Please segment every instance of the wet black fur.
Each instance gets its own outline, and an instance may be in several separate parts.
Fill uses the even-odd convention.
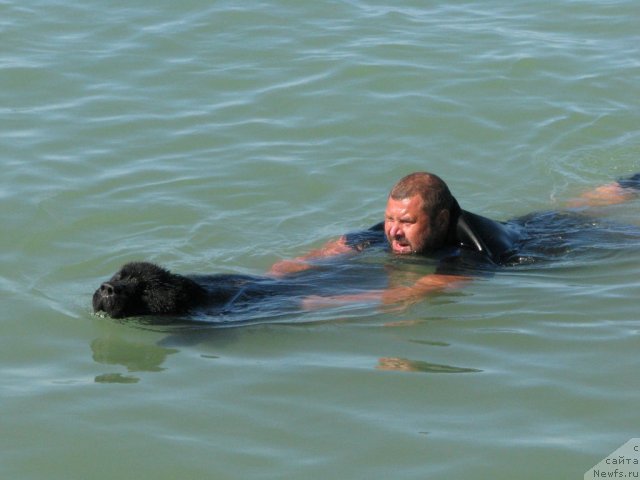
[[[184,315],[204,306],[221,308],[238,294],[241,286],[248,283],[252,278],[236,275],[219,275],[206,277],[192,278],[176,274],[154,264],[146,262],[132,262],[126,264],[112,277],[94,292],[92,302],[95,313],[101,311],[113,318],[121,318],[148,315]]]

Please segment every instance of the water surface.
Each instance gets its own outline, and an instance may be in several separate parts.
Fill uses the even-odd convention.
[[[445,177],[463,207],[500,220],[556,207],[584,190],[640,169],[639,9],[634,0],[508,2],[504,0],[437,2],[332,1],[328,2],[274,1],[243,5],[232,2],[84,2],[8,0],[0,3],[0,139],[2,236],[0,382],[1,408],[0,471],[3,477],[24,479],[201,478],[575,478],[638,433],[638,250],[630,245],[564,259],[541,269],[513,269],[399,311],[360,305],[233,329],[167,333],[92,315],[90,293],[123,263],[137,258],[158,262],[178,272],[263,274],[275,260],[297,256],[344,232],[365,228],[381,219],[387,191],[404,173],[427,169]],[[637,226],[637,201],[590,213]]]

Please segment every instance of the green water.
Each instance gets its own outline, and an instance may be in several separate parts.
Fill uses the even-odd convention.
[[[68,2],[8,0],[0,3],[0,213],[2,217],[0,291],[0,477],[17,479],[210,478],[382,479],[481,478],[504,479],[576,478],[630,438],[640,436],[638,354],[638,248],[610,248],[603,254],[566,259],[544,268],[512,271],[473,282],[463,289],[396,312],[361,306],[322,312],[283,324],[267,324],[173,336],[92,315],[90,293],[125,261],[146,258],[183,273],[264,273],[274,261],[299,255],[344,232],[366,227],[381,218],[388,188],[406,172],[428,169],[446,179],[463,207],[499,219],[558,206],[584,190],[640,170],[640,100],[639,5],[635,0],[599,1],[305,2]],[[592,213],[637,225],[638,200]]]

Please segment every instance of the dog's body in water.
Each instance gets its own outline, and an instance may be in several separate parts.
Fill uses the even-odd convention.
[[[273,286],[273,282],[266,278],[227,274],[189,277],[173,273],[155,264],[146,262],[131,262],[122,266],[120,270],[94,292],[92,301],[94,312],[103,312],[116,319],[137,316],[185,316],[197,311],[204,310],[212,314],[223,313],[233,302],[273,294],[273,290],[264,287]]]

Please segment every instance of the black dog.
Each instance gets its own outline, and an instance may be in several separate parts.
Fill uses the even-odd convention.
[[[284,278],[230,274],[198,275],[185,276],[173,273],[155,264],[146,262],[132,262],[126,264],[110,279],[102,284],[95,292],[92,299],[94,312],[103,312],[116,319],[129,317],[150,316],[147,322],[160,324],[175,323],[205,323],[228,322],[238,323],[285,316],[305,310],[304,301],[308,296],[330,296],[385,288],[387,284],[387,274],[384,264],[376,265],[369,262],[341,265],[336,269],[312,269],[288,275]]]
[[[94,312],[103,311],[113,318],[121,318],[146,315],[185,315],[202,308],[207,308],[210,313],[221,313],[232,303],[241,298],[255,297],[256,293],[264,289],[248,287],[259,285],[266,280],[256,277],[223,274],[199,277],[187,277],[172,273],[165,269],[154,264],[145,262],[132,262],[126,264],[109,280],[101,285],[95,292],[92,300]]]

